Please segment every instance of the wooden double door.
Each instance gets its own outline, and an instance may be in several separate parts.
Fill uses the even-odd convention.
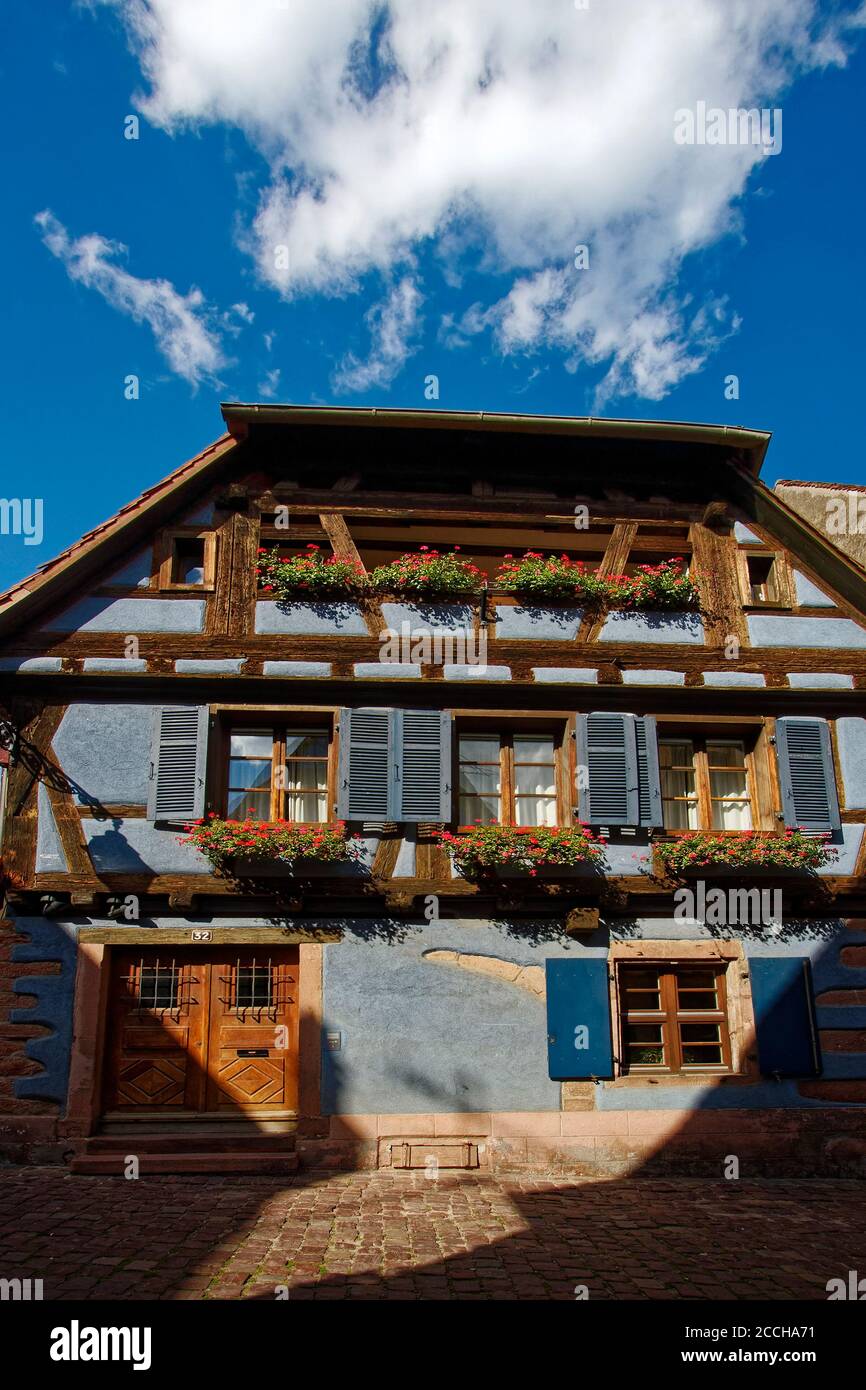
[[[113,1115],[200,1116],[207,1118],[275,1118],[296,1113],[298,1086],[298,948],[254,949],[188,949],[167,947],[161,950],[125,950],[112,953],[104,1102],[106,1112]]]

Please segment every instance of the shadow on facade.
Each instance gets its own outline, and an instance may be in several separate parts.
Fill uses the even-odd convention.
[[[648,1124],[646,1141],[636,1146],[617,1125],[623,1110],[573,1111],[572,1135],[556,1158],[542,1139],[520,1141],[510,1168],[508,1140],[501,1141],[495,1172],[480,1170],[468,1176],[444,1169],[401,1173],[370,1171],[362,1186],[337,1168],[304,1170],[293,1176],[164,1178],[66,1177],[71,1184],[97,1185],[109,1202],[123,1182],[123,1211],[131,1229],[153,1230],[153,1259],[165,1258],[165,1223],[153,1224],[153,1209],[164,1190],[176,1207],[187,1185],[206,1183],[214,1199],[194,1237],[200,1248],[202,1230],[221,1251],[252,1234],[261,1220],[272,1241],[267,1286],[259,1279],[245,1296],[268,1301],[287,1288],[290,1298],[655,1298],[826,1298],[826,1282],[862,1264],[865,1207],[863,1185],[851,1182],[851,1208],[840,1214],[838,1186],[824,1194],[821,1182],[791,1188],[783,1179],[792,1172],[851,1178],[865,1174],[866,1108],[800,1092],[796,1080],[778,1080],[780,1104],[749,1102],[748,1088],[706,1088],[694,1110],[667,1114],[663,1131]],[[394,1253],[392,1236],[351,1266],[352,1240],[337,1236],[335,1261],[343,1268],[308,1271],[292,1235],[274,1238],[274,1205],[286,1216],[297,1201],[293,1230],[313,1214],[318,1223],[373,1221],[402,1233],[406,1254]],[[439,1111],[462,1112],[459,1086],[450,1094],[417,1067],[398,1061],[396,1067]],[[328,1057],[326,1104],[347,1140],[353,1135],[352,1115],[339,1115],[346,1080],[343,1056],[334,1052]],[[844,1225],[846,1252],[823,1261],[814,1256],[816,1231]],[[299,1021],[302,1052],[320,1046],[319,1018],[302,1011]],[[610,1134],[581,1139],[581,1113],[607,1116]],[[375,1169],[375,1141],[360,1131],[355,1136],[362,1165]],[[161,1297],[179,1293],[196,1267],[187,1265]],[[814,963],[820,980],[820,957],[844,944],[844,937],[825,943]],[[310,1135],[326,1135],[328,1117],[306,1122]],[[448,1228],[444,1251],[433,1249],[439,1222]],[[139,1238],[138,1258],[149,1256],[146,1234]],[[650,1107],[629,1113],[655,1118],[660,1114]],[[182,1243],[185,1216],[174,1217]],[[70,1111],[75,1106],[74,1075],[70,1087]],[[238,1204],[225,1200],[237,1190]]]

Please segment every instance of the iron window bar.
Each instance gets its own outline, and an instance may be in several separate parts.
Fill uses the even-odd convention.
[[[273,964],[272,958],[268,958],[266,964],[254,957],[245,959],[238,957],[230,975],[219,977],[220,983],[228,986],[227,997],[220,995],[220,1001],[228,1011],[244,1022],[248,1014],[258,1023],[264,1016],[275,1023],[281,1007],[294,1001],[287,988],[294,983],[294,977]]]
[[[168,963],[158,957],[152,962],[142,956],[129,975],[122,977],[122,982],[126,984],[129,992],[135,996],[137,1006],[130,1011],[140,1018],[144,1014],[158,1014],[163,1018],[169,1016],[177,1023],[190,1004],[190,989],[195,982],[189,967],[179,966],[174,957]],[[169,1003],[161,1004],[166,984]]]

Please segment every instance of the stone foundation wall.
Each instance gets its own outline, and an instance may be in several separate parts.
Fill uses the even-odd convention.
[[[297,1139],[301,1165],[310,1168],[367,1169],[411,1166],[421,1168],[469,1167],[496,1172],[527,1170],[549,1172],[565,1177],[618,1177],[627,1175],[698,1174],[717,1177],[732,1173],[731,1158],[738,1160],[740,1177],[866,1177],[866,1110],[841,1106],[794,1111],[717,1110],[675,1111],[641,1110],[337,1116],[331,1117],[327,1133]]]

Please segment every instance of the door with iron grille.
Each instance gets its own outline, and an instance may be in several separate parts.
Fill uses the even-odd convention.
[[[198,950],[166,949],[114,952],[105,1071],[105,1109],[107,1114],[170,1117],[276,1117],[296,1112],[298,1076],[298,948]]]
[[[211,1112],[268,1110],[273,1108],[295,1110],[297,1106],[298,1069],[297,952],[292,960],[285,952],[243,952],[212,968],[209,1019],[209,1053],[207,1107]]]

